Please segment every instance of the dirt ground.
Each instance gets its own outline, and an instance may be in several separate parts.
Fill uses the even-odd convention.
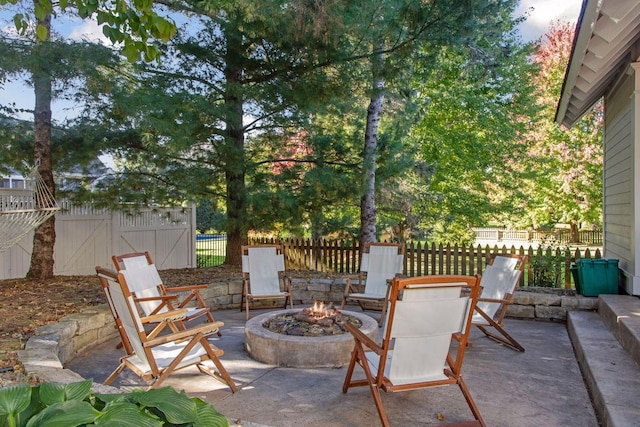
[[[86,307],[106,303],[99,279],[94,275],[89,276],[57,276],[49,280],[39,281],[28,279],[9,279],[0,281],[0,387],[5,382],[20,377],[22,371],[14,352],[23,348],[28,338],[32,336],[38,327],[56,322],[61,318],[80,311]],[[168,287],[192,284],[206,284],[226,278],[241,278],[240,268],[225,266],[207,268],[161,270],[161,277]]]

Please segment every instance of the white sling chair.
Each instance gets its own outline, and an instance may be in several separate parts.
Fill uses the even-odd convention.
[[[195,364],[201,372],[210,375],[228,386],[235,394],[237,387],[218,358],[225,353],[207,341],[207,336],[216,331],[222,326],[222,322],[206,323],[197,327],[168,334],[160,334],[165,326],[186,316],[186,309],[170,311],[150,316],[140,317],[132,294],[123,275],[100,267],[96,267],[98,277],[108,289],[108,300],[114,317],[125,346],[126,355],[120,359],[120,364],[104,382],[108,386],[127,367],[146,381],[152,381],[150,388],[158,387],[172,372]],[[145,323],[158,323],[157,327],[150,332],[146,332],[144,327]]]
[[[243,245],[242,250],[242,261],[243,289],[240,310],[245,309],[247,321],[249,319],[250,301],[255,300],[265,300],[284,299],[284,308],[288,301],[293,310],[290,278],[286,274],[285,270],[283,249],[281,245]]]
[[[341,305],[342,310],[348,301],[356,301],[364,311],[367,306],[366,302],[372,302],[381,303],[381,314],[378,322],[381,326],[385,316],[390,280],[403,273],[403,267],[405,248],[403,244],[381,243],[365,243],[363,250],[359,275],[352,277],[346,276],[346,285]],[[357,279],[357,283],[353,283],[351,279]]]
[[[508,307],[511,303],[513,295],[524,269],[524,257],[513,254],[501,254],[492,256],[482,276],[481,283],[482,290],[476,306],[473,322],[486,336],[507,346],[517,351],[524,352],[525,348],[505,331],[503,321]],[[499,335],[491,332],[488,328],[492,327]]]
[[[176,322],[180,327],[185,328],[183,321],[188,321],[204,316],[208,322],[215,322],[210,307],[206,306],[204,300],[199,291],[208,287],[204,285],[194,285],[174,287],[165,287],[154,262],[148,252],[112,256],[112,260],[116,270],[124,275],[130,288],[134,294],[138,305],[144,314],[148,316],[176,309],[186,309],[187,313],[184,320]]]
[[[343,385],[344,394],[352,387],[369,386],[383,426],[390,426],[381,398],[380,391],[395,392],[445,385],[458,385],[475,419],[463,425],[486,426],[461,375],[461,370],[471,323],[471,318],[479,291],[479,276],[424,276],[405,279],[394,278],[390,294],[387,323],[382,345],[376,343],[351,324],[345,323],[346,329],[354,336],[355,344],[350,363]],[[351,380],[356,363],[364,369],[365,379]],[[451,346],[454,333],[461,342],[456,348]]]

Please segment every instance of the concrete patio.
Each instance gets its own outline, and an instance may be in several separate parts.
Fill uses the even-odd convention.
[[[597,427],[599,423],[571,343],[566,324],[562,322],[515,320],[509,319],[506,328],[526,347],[526,352],[520,353],[489,340],[476,329],[472,333],[473,346],[467,351],[463,374],[470,390],[488,426],[566,426]],[[339,426],[375,426],[381,424],[368,387],[353,389],[346,394],[340,391],[347,367],[306,369],[283,368],[259,363],[251,359],[244,350],[244,332],[245,314],[235,310],[215,311],[216,319],[225,322],[222,337],[211,337],[214,344],[226,351],[221,360],[241,390],[234,395],[221,383],[190,368],[173,374],[164,384],[186,390],[190,395],[201,397],[230,419],[244,425],[289,426],[314,425]],[[457,387],[445,387],[391,394],[383,394],[382,398],[392,425],[437,425],[472,419],[471,413]],[[122,351],[116,348],[117,339],[112,339],[74,358],[65,367],[85,377],[101,383],[116,366]],[[111,385],[124,388],[144,386],[130,371],[126,371]],[[621,396],[637,397],[638,388],[634,390],[617,389]],[[636,407],[632,407],[636,413],[635,422],[640,418]],[[368,311],[374,318],[378,313]],[[633,424],[615,423],[620,426]]]

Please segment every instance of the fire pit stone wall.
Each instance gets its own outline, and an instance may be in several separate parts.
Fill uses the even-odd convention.
[[[567,310],[583,310],[592,311],[597,309],[598,298],[578,295],[572,290],[541,288],[519,288],[514,295],[513,303],[506,312],[508,317],[519,318],[565,320]],[[311,304],[315,301],[321,301],[340,305],[346,282],[343,276],[334,275],[322,278],[318,272],[309,272],[293,271],[292,276],[292,290],[295,306],[302,306]],[[208,303],[215,309],[240,308],[242,289],[242,279],[234,279],[219,280],[209,284],[209,288],[200,292]],[[255,307],[271,308],[282,307],[281,301],[263,301]]]

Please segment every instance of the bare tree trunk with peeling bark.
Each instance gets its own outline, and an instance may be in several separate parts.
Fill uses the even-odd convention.
[[[38,171],[48,188],[55,197],[55,185],[53,177],[53,171],[51,153],[51,125],[52,79],[45,63],[35,65],[32,73],[35,97],[34,122],[34,155],[39,164]],[[33,241],[33,248],[30,267],[26,277],[36,279],[46,279],[54,276],[54,246],[56,237],[55,230],[55,216],[51,216],[49,219],[36,228]],[[45,40],[37,42],[36,49],[47,49],[51,25],[51,15],[47,15],[42,19],[38,19],[37,24],[46,28],[47,36]],[[35,0],[34,4],[38,10],[39,1]],[[47,58],[46,54],[40,57]]]
[[[367,112],[367,118],[365,134],[365,141],[363,155],[363,191],[360,204],[360,214],[361,224],[360,239],[361,247],[364,243],[376,241],[376,219],[375,186],[378,130],[383,109],[385,80],[382,74],[383,64],[383,58],[382,54],[377,54],[372,57],[372,66],[373,84],[371,97]]]

